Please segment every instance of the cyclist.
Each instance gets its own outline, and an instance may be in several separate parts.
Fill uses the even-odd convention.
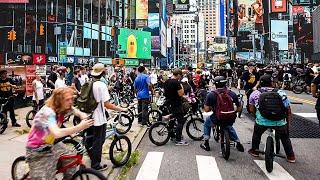
[[[7,77],[7,70],[3,69],[1,70],[0,71],[0,98],[9,98],[7,105],[4,107],[3,111],[4,111],[6,115],[9,110],[10,116],[10,118],[12,122],[12,126],[15,127],[21,127],[21,125],[17,123],[16,116],[15,118],[14,103],[14,99],[9,97],[12,97],[13,95],[13,89],[17,87],[10,78]],[[6,102],[2,102],[0,103],[4,103]]]
[[[92,119],[88,120],[86,114],[81,112],[73,107],[73,97],[74,89],[70,87],[65,87],[54,90],[52,95],[46,102],[45,106],[41,108],[39,112],[35,115],[32,126],[27,139],[26,152],[26,160],[29,165],[30,171],[30,175],[32,179],[49,179],[47,180],[55,179],[57,164],[60,156],[69,152],[63,143],[54,144],[55,139],[70,135],[81,131],[93,125],[94,121]],[[60,128],[64,120],[64,115],[73,112],[75,116],[79,116],[83,120],[76,126],[65,128]],[[76,169],[74,168],[69,168],[64,174],[64,179],[71,179],[72,176]],[[69,164],[63,161],[62,164]]]
[[[256,64],[253,62],[249,62],[248,65],[248,71],[244,72],[240,79],[238,81],[238,89],[241,89],[241,81],[245,81],[244,88],[247,98],[247,111],[248,109],[249,103],[249,99],[250,95],[253,91],[253,90],[257,89],[256,86],[257,88],[259,84],[258,79],[259,81],[259,75],[256,71]]]
[[[177,120],[177,125],[175,135],[176,145],[189,145],[189,143],[184,140],[183,141],[182,135],[183,127],[186,121],[185,117],[184,119],[183,100],[184,90],[182,85],[180,81],[182,77],[182,71],[179,69],[174,69],[172,78],[167,80],[165,83],[164,88],[164,96],[166,97],[167,103],[169,106],[172,113]],[[173,139],[174,135],[171,131],[170,137]]]
[[[259,90],[255,90],[250,96],[249,101],[249,109],[250,113],[254,114],[256,119],[252,140],[252,148],[248,151],[252,156],[257,157],[259,156],[258,150],[261,139],[262,134],[270,127],[276,130],[281,140],[285,150],[287,157],[287,161],[292,163],[295,162],[295,157],[292,146],[289,136],[288,128],[289,128],[292,117],[290,106],[290,103],[285,92],[273,88],[272,77],[269,75],[263,75],[260,79],[260,83],[261,87]],[[280,95],[280,100],[282,104],[278,104],[277,97],[270,97],[271,95],[268,96],[269,100],[265,102],[272,102],[270,103],[261,103],[264,102],[262,98],[267,96],[266,95],[262,96],[262,95],[268,92],[275,92]],[[262,113],[266,111],[274,113],[278,112],[280,118],[283,114],[287,116],[283,119],[277,120],[271,120],[270,116],[268,116],[264,113]],[[261,111],[262,108],[265,111]],[[287,112],[281,112],[285,110]],[[259,110],[259,105],[261,107]]]
[[[58,68],[57,71],[58,75],[59,75],[56,81],[55,82],[55,89],[62,88],[60,87],[65,87],[67,86],[65,80],[65,75],[67,71],[66,67],[62,66]]]
[[[209,141],[212,127],[214,125],[220,124],[217,118],[215,113],[214,113],[206,119],[204,125],[204,133],[203,137],[204,143],[199,146],[206,151],[210,151]],[[237,111],[240,111],[241,106],[240,105],[237,95],[232,91],[227,89],[227,81],[225,77],[221,76],[218,76],[214,78],[214,82],[217,90],[216,89],[217,92],[228,91],[228,95],[232,98],[233,103],[237,106]],[[215,108],[217,104],[217,95],[215,92],[211,92],[207,95],[204,107],[204,111],[206,112],[210,112],[211,111],[215,112]],[[235,141],[236,143],[236,147],[240,152],[244,152],[244,148],[240,141],[234,128],[232,127],[233,123],[228,126],[231,140]]]

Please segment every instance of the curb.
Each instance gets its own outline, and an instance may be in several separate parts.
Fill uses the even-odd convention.
[[[138,147],[141,141],[148,129],[149,128],[143,127],[141,127],[139,132],[136,138],[133,140],[132,145],[132,152],[134,152]],[[122,167],[118,168],[112,168],[112,169],[108,175],[107,174],[107,179],[109,179],[113,180],[117,178],[119,176],[122,169]]]

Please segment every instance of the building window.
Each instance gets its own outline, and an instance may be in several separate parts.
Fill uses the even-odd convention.
[[[195,33],[195,30],[191,30],[191,33]]]
[[[185,33],[189,33],[189,30],[185,30]]]

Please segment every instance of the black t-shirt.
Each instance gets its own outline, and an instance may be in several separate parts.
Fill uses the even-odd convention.
[[[243,73],[241,80],[245,81],[245,83],[244,90],[248,90],[253,88],[257,83],[257,82],[259,79],[259,74],[255,72],[251,73],[248,72],[250,71],[247,71]]]
[[[181,103],[181,98],[178,93],[178,92],[181,88],[181,84],[178,80],[174,79],[169,79],[165,82],[164,89],[164,94],[166,98],[170,104],[177,104]]]
[[[81,84],[78,78],[79,77],[73,77],[72,83],[74,83],[77,90],[80,92],[81,88]]]
[[[14,84],[12,80],[8,78],[4,80],[0,79],[0,97],[5,98],[7,98],[13,95],[13,90],[11,85],[13,85]]]
[[[319,87],[320,83],[320,76],[317,76],[317,77],[313,79],[312,83],[314,83],[317,87],[318,93],[319,91],[320,85]],[[320,97],[318,96],[316,104],[315,108],[316,106],[316,109],[320,109]]]
[[[51,72],[48,78],[48,80],[51,80],[54,84],[56,82],[57,78],[57,74],[55,72]],[[48,83],[47,86],[52,89],[56,88],[55,87],[54,85],[51,85],[51,83]]]
[[[205,101],[205,105],[210,107],[213,109],[213,113],[215,111],[214,108],[216,107],[217,101],[217,94],[214,92],[210,92],[207,96]],[[228,94],[232,99],[233,102],[237,107],[240,106],[240,105],[237,94],[230,90],[228,90]],[[219,89],[216,91],[220,92],[224,90],[223,89]]]
[[[311,82],[313,80],[314,76],[310,74],[314,74],[313,70],[311,68],[307,68],[306,73],[306,80],[307,82]]]

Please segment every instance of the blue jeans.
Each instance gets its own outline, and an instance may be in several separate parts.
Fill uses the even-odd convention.
[[[218,121],[215,116],[214,118],[211,114],[211,116],[207,117],[204,123],[204,136],[203,134],[204,140],[209,140],[210,138],[210,137],[212,126],[218,124]],[[226,127],[229,131],[230,138],[232,141],[239,142],[240,142],[236,132],[234,128],[232,126],[228,126]]]

